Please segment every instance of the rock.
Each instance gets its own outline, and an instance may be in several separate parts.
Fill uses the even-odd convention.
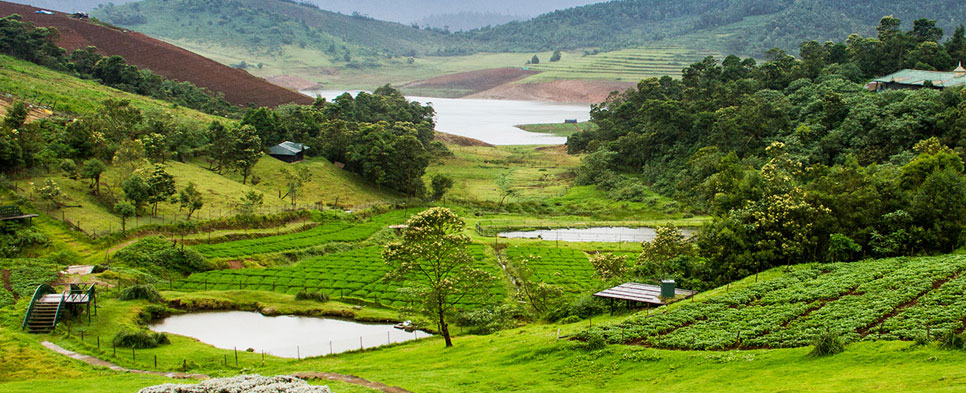
[[[276,309],[272,307],[265,307],[260,310],[260,314],[267,316],[275,316],[280,315],[279,311]]]

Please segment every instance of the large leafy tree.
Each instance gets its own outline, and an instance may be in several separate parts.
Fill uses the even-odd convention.
[[[232,156],[232,163],[234,167],[243,177],[243,184],[247,183],[248,178],[251,174],[251,170],[263,154],[261,148],[261,140],[257,134],[256,129],[248,124],[234,130],[235,137],[231,138],[234,142]]]
[[[472,297],[485,293],[492,278],[488,273],[474,267],[474,260],[466,250],[470,240],[463,232],[465,225],[464,221],[448,209],[439,207],[426,210],[412,217],[407,223],[408,227],[402,236],[402,240],[388,244],[384,250],[382,256],[391,269],[385,278],[402,282],[404,286],[417,296],[419,305],[425,315],[436,322],[447,347],[453,346],[447,318],[457,304]]]

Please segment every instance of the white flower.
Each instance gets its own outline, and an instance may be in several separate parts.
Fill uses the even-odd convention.
[[[305,381],[292,376],[284,375],[269,377],[258,375],[242,375],[234,377],[209,379],[198,384],[165,384],[143,388],[138,393],[332,393],[328,386],[311,386]]]

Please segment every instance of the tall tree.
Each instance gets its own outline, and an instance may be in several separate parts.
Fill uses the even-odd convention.
[[[179,192],[178,200],[180,207],[187,210],[187,220],[190,220],[194,212],[202,208],[204,204],[203,195],[197,190],[195,185],[193,182],[189,182],[187,186]]]
[[[243,177],[243,184],[246,184],[252,169],[263,154],[261,149],[262,143],[254,127],[249,125],[245,125],[235,130],[235,136],[233,139],[235,143],[232,155],[233,161],[233,165],[236,169]]]
[[[464,221],[448,209],[439,207],[426,210],[412,217],[407,223],[408,227],[403,234],[401,241],[388,244],[381,255],[391,269],[385,278],[399,281],[417,295],[423,312],[438,324],[439,330],[445,341],[447,347],[453,346],[447,317],[457,304],[464,300],[486,292],[491,276],[487,273],[474,267],[474,260],[465,249],[471,240],[463,232],[465,225]]]
[[[84,162],[80,171],[83,177],[91,179],[90,189],[91,188],[95,189],[95,194],[99,194],[99,186],[102,173],[106,170],[106,166],[100,159],[93,158]]]
[[[172,175],[165,171],[164,165],[160,164],[156,164],[153,171],[147,180],[149,192],[148,202],[153,203],[152,214],[156,215],[158,203],[167,200],[176,193],[175,182]]]

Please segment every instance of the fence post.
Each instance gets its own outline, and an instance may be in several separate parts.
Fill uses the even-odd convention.
[[[234,347],[234,348],[235,366],[238,367],[238,358],[237,347]]]
[[[300,355],[300,349],[298,345],[297,348],[297,359],[300,360],[301,360]]]
[[[360,336],[360,348],[361,350],[364,349],[363,342],[363,338],[364,337]]]

